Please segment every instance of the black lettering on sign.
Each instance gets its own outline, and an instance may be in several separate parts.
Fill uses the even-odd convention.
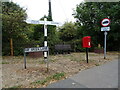
[[[37,48],[37,51],[39,51],[39,48]]]
[[[33,49],[35,48],[31,48],[31,51],[35,50]]]
[[[34,48],[25,48],[25,52],[33,52],[44,51],[48,51],[49,50],[48,47],[38,47]]]
[[[29,52],[29,48],[25,48],[26,53],[28,50]]]

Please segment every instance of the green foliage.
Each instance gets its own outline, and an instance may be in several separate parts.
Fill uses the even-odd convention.
[[[48,41],[48,45],[50,50],[50,54],[53,54],[54,52],[54,45],[59,42],[59,39],[57,35],[56,26],[49,26],[48,24],[48,39],[47,37]]]
[[[21,87],[21,85],[17,86],[14,86],[7,89],[9,90],[16,90],[16,89]]]
[[[100,31],[101,27],[100,23],[103,18],[107,18],[111,19],[111,23],[110,28],[111,26],[111,30],[112,31],[108,32],[107,40],[107,43],[109,43],[107,46],[109,51],[110,50],[116,50],[118,49],[118,45],[117,44],[119,43],[120,35],[118,35],[120,32],[120,30],[118,30],[118,27],[120,27],[120,14],[119,16],[120,10],[120,2],[111,2],[107,3],[101,2],[88,2],[86,3],[81,3],[78,5],[77,6],[75,11],[74,16],[77,20],[76,25],[78,26],[78,30],[81,34],[80,33],[81,38],[85,36],[91,36],[92,38],[92,46],[95,47],[100,43],[103,46],[104,37],[104,33]]]
[[[104,33],[100,31],[101,27],[100,23],[103,18],[110,18],[111,22],[110,26],[111,30],[112,31],[108,32],[107,39],[107,50],[118,50],[120,45],[119,41],[120,39],[120,34],[119,36],[120,30],[118,29],[120,26],[120,2],[109,2],[105,3],[101,2],[89,2],[85,3],[81,3],[76,6],[76,10],[74,12],[74,16],[76,20],[76,23],[68,22],[67,22],[62,26],[57,29],[56,30],[56,26],[47,26],[48,31],[48,35],[47,40],[48,38],[48,44],[50,52],[50,54],[53,54],[54,52],[54,45],[63,43],[66,44],[70,44],[72,47],[73,51],[85,51],[84,47],[83,49],[82,46],[82,38],[85,36],[91,36],[92,38],[92,46],[91,50],[92,50],[100,44],[101,44],[101,47],[103,47],[104,41]],[[25,22],[26,16],[27,18],[26,10],[25,10],[18,5],[12,2],[6,2],[2,3],[2,49],[2,54],[5,55],[10,55],[10,38],[14,39],[13,40],[14,55],[19,55],[23,54],[23,49],[26,47],[35,47],[38,45],[42,47],[43,45],[44,47],[44,26],[42,25],[38,25],[28,24]],[[47,21],[52,21],[52,14],[50,9],[49,12],[48,16],[45,16],[40,19],[41,20],[45,19],[43,18],[45,17],[49,20]]]
[[[77,27],[74,23],[70,22],[66,22],[63,26],[59,27],[58,31],[58,35],[60,40],[59,44],[62,43],[66,44],[70,44],[72,47],[73,51],[79,51],[81,47],[81,43],[80,45],[81,41],[81,40],[78,36],[77,38],[78,32]]]
[[[63,73],[57,73],[51,77],[54,78],[52,79],[59,80],[65,76],[65,74]]]
[[[30,84],[39,84],[44,85],[47,81],[47,79],[41,81],[37,81]]]
[[[26,33],[25,33],[27,30],[26,25],[27,27],[27,25],[24,20],[25,20],[27,16],[26,11],[27,10],[25,10],[18,5],[12,2],[6,2],[2,3],[2,39],[3,37],[2,42],[2,49],[3,55],[10,55],[10,38],[14,39],[13,40],[13,42],[14,50],[15,54],[22,53],[23,51],[19,51],[22,49],[23,50],[23,47],[21,45],[21,43],[27,43],[29,41]]]
[[[44,40],[44,26],[42,25],[35,25],[34,28],[33,39],[35,40],[39,40],[43,42]]]
[[[61,40],[67,42],[72,40],[76,38],[77,31],[76,30],[76,25],[75,27],[74,23],[70,22],[66,22],[63,26],[59,28],[59,36]]]
[[[26,24],[24,21],[25,20],[27,16],[25,12],[26,11],[21,8],[19,7],[21,6],[14,4],[16,3],[10,2],[5,2],[3,3],[2,4],[2,17],[3,23],[2,28],[4,33],[9,34],[8,37],[10,38],[15,36],[13,35],[19,34],[19,33],[22,35],[24,35],[24,33],[21,33],[19,32],[23,32],[25,29],[24,28]]]
[[[95,64],[96,66],[100,66],[100,64]]]

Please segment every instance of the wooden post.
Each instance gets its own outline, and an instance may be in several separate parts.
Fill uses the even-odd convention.
[[[24,67],[26,70],[26,52],[24,50]]]
[[[13,41],[11,37],[10,39],[10,48],[11,56],[15,55],[13,53]]]

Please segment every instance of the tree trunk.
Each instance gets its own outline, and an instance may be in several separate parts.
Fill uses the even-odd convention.
[[[14,39],[10,38],[10,48],[11,56],[15,55],[13,53],[13,40]]]

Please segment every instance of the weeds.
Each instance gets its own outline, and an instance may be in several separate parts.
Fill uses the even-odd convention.
[[[9,62],[3,62],[0,64],[9,64]]]
[[[100,64],[95,64],[96,66],[100,66]]]
[[[11,90],[16,88],[20,88],[22,86],[20,85],[18,86],[16,86],[10,87]]]
[[[54,59],[50,59],[51,62],[56,62],[56,60]]]
[[[32,84],[36,84],[45,85],[47,83],[48,83],[53,80],[59,80],[65,77],[65,73],[57,73],[53,75],[46,78],[46,79],[39,81],[41,80],[34,82],[30,83]]]
[[[63,73],[57,73],[51,77],[54,78],[52,79],[59,80],[65,76],[65,74]]]

